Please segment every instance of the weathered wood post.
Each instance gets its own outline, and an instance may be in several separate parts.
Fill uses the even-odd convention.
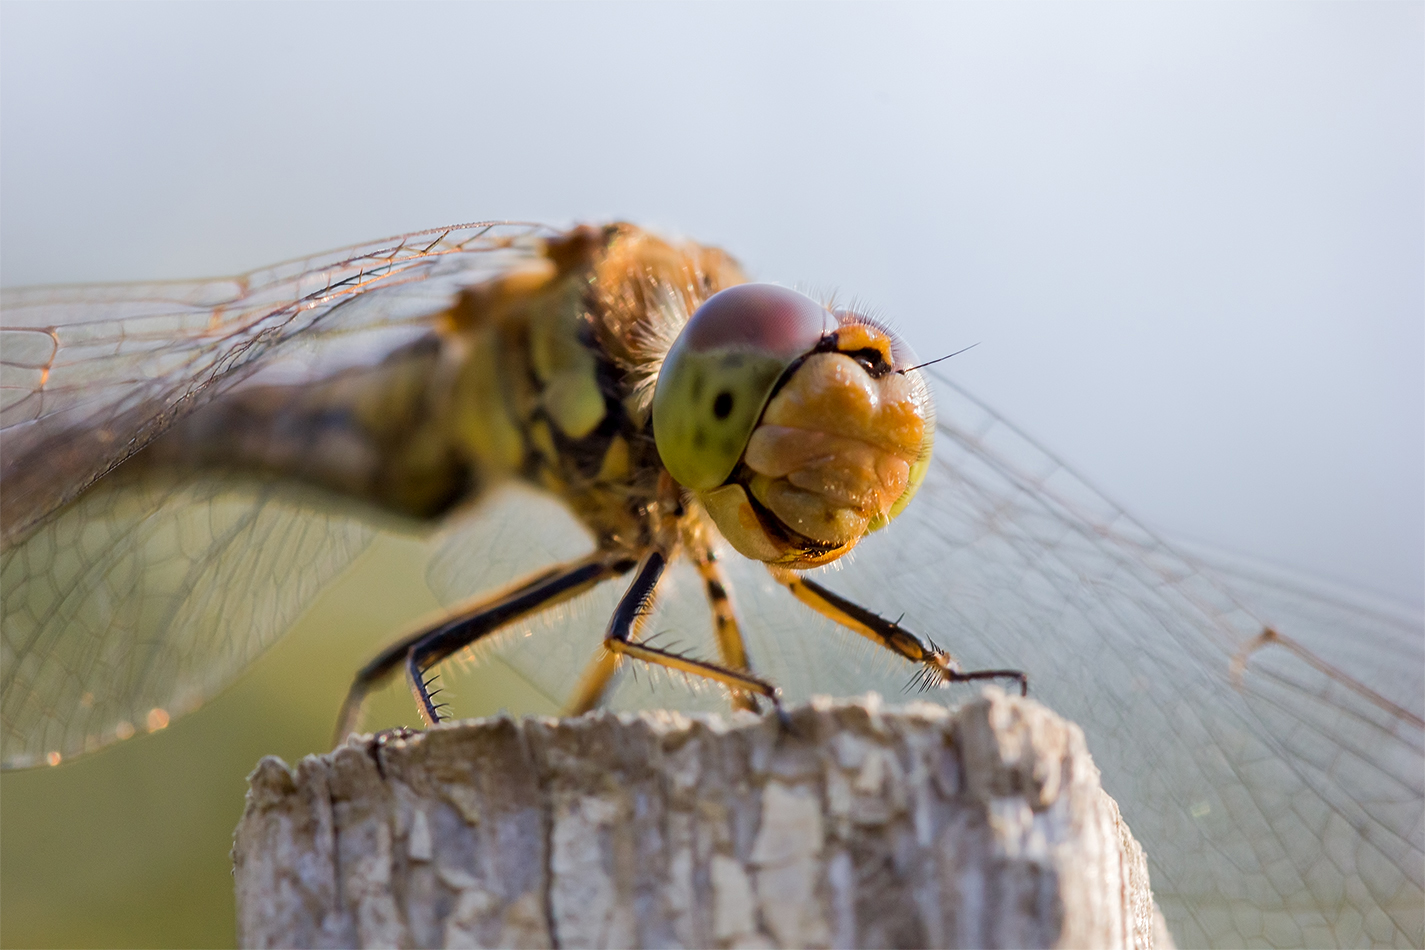
[[[1069,946],[1149,947],[1170,942],[1150,893],[1145,857],[1100,784],[1080,730],[1033,702],[991,691],[955,712],[928,704],[883,710],[876,696],[859,703],[818,702],[793,710],[791,730],[751,715],[691,717],[670,713],[598,714],[570,720],[500,718],[455,724],[384,744],[354,739],[329,755],[305,758],[293,769],[270,757],[256,768],[234,845],[239,941],[246,946],[716,947]]]

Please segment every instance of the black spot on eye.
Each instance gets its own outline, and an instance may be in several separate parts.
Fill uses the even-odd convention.
[[[713,405],[713,413],[718,420],[726,420],[731,413],[733,408],[733,395],[728,391],[724,390],[716,395]]]
[[[705,447],[707,440],[705,430],[700,427],[694,430],[693,443],[695,448],[700,449]]]

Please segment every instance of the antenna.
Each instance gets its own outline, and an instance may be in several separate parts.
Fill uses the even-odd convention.
[[[961,354],[979,345],[978,342],[952,353],[927,362],[896,371],[903,375],[911,371],[920,369],[951,358]]]

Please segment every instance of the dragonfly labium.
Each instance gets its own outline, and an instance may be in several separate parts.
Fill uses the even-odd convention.
[[[1422,638],[1419,616],[1251,566],[1206,568],[1145,529],[936,369],[922,369],[889,329],[856,310],[749,279],[734,259],[715,248],[664,240],[629,224],[571,229],[482,223],[407,235],[217,281],[5,290],[0,328],[0,479],[3,761],[7,767],[53,764],[165,724],[211,697],[263,652],[376,535],[412,525],[439,525],[427,580],[458,607],[400,639],[360,670],[340,717],[340,732],[356,727],[364,694],[387,677],[407,676],[427,721],[447,715],[430,682],[443,660],[513,629],[500,661],[579,711],[623,695],[621,664],[716,684],[743,710],[813,694],[1000,680],[1035,693],[1084,727],[1105,780],[1149,853],[1158,901],[1184,943],[1411,944],[1425,939]],[[505,517],[498,539],[464,525],[490,524],[489,503],[516,484],[558,501],[578,529],[578,541],[524,577],[478,570],[542,531],[543,516]],[[596,621],[563,623],[555,648],[524,649],[529,623],[615,587]],[[672,646],[648,628],[697,600],[712,648]],[[878,665],[834,642],[833,628],[891,661]]]

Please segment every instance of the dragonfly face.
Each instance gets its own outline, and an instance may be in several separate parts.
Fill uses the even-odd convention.
[[[1104,779],[1150,856],[1157,896],[1182,943],[1418,944],[1425,939],[1425,642],[1419,618],[1324,596],[1316,589],[1246,570],[1212,571],[1163,543],[949,380],[937,375],[935,415],[922,376],[895,337],[857,316],[746,278],[723,252],[666,242],[626,225],[561,232],[531,225],[476,225],[377,242],[223,281],[5,291],[0,329],[0,754],[8,768],[57,762],[164,724],[212,696],[264,651],[373,537],[394,525],[443,525],[427,577],[449,600],[478,597],[401,639],[361,670],[342,719],[354,725],[365,689],[391,675],[411,675],[427,716],[443,715],[427,684],[438,664],[459,649],[621,576],[621,595],[591,626],[502,642],[500,660],[577,711],[609,698],[618,666],[668,669],[725,685],[736,703],[904,687],[1031,670],[1039,697],[1084,726]],[[470,571],[546,528],[543,516],[515,524],[485,518],[504,483],[531,485],[576,517],[580,543],[514,573],[467,584]],[[652,616],[708,624],[712,649],[670,648],[644,628]],[[941,648],[874,613],[897,616],[994,669],[965,674]],[[833,637],[847,630],[890,665],[862,662]],[[801,568],[838,558],[848,568],[828,577]],[[720,557],[720,537],[753,560]]]
[[[904,508],[924,475],[933,443],[932,411],[925,383],[907,361],[908,351],[887,331],[849,312],[834,314],[799,293],[771,285],[742,285],[716,293],[693,314],[663,361],[653,402],[654,429],[662,461],[676,481],[695,492],[725,538],[743,555],[767,562],[803,567],[827,563],[846,553],[870,531],[885,525]]]

